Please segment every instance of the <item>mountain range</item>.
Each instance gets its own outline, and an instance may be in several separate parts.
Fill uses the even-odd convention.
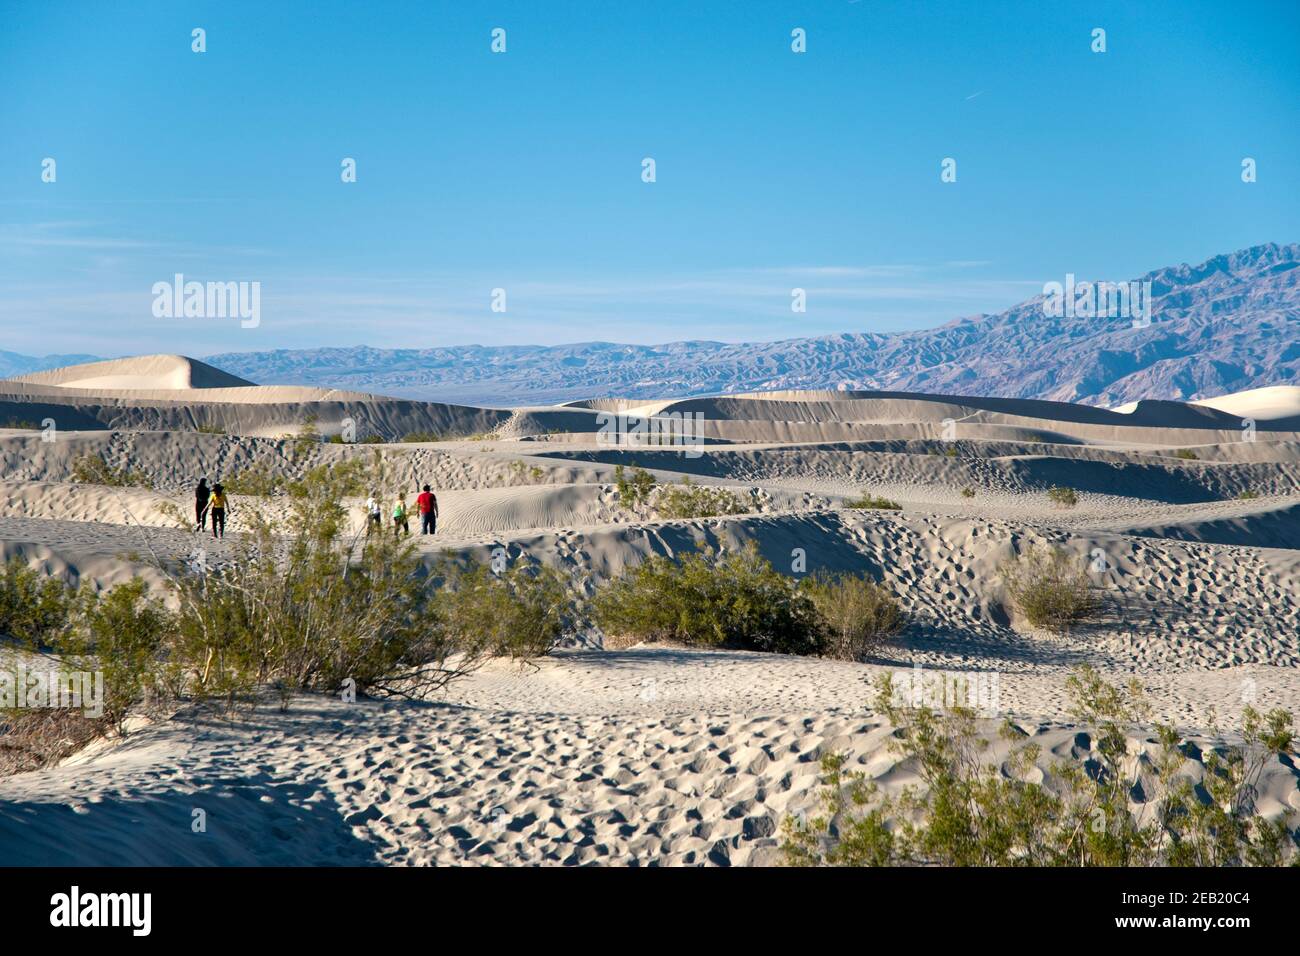
[[[1151,283],[1151,325],[1137,328],[1129,317],[1049,317],[1041,295],[999,313],[962,318],[934,329],[891,334],[853,333],[754,343],[687,341],[652,346],[594,342],[555,346],[464,346],[426,349],[324,348],[218,354],[204,360],[235,375],[261,383],[314,385],[460,403],[498,405],[546,404],[596,396],[655,398],[777,389],[861,389],[1045,399],[1111,406],[1141,399],[1194,400],[1252,388],[1300,382],[1300,243],[1270,243],[1215,257],[1197,265],[1168,266],[1137,278]],[[24,357],[0,352],[0,375]]]

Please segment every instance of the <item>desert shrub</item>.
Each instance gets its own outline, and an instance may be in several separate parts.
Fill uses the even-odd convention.
[[[33,421],[23,419],[9,418],[0,423],[0,428],[18,430],[41,430],[41,426]]]
[[[402,436],[401,441],[408,443],[413,443],[434,442],[442,440],[442,436],[435,432],[429,431],[413,431]]]
[[[432,587],[414,545],[381,534],[358,539],[345,536],[346,513],[339,494],[359,479],[354,469],[337,466],[314,471],[290,489],[292,536],[278,538],[267,523],[256,516],[232,563],[205,574],[184,574],[177,582],[181,607],[174,659],[183,662],[183,684],[190,694],[236,701],[264,683],[279,687],[286,701],[297,690],[334,691],[350,680],[357,691],[417,695],[427,693],[472,670],[493,654],[532,657],[554,644],[556,619],[567,624],[555,598],[557,579],[545,572],[528,578],[521,569],[490,582],[482,569],[451,573],[441,592]]]
[[[976,492],[973,488],[969,487],[964,487],[961,491],[962,496],[968,499],[976,497]]]
[[[285,477],[273,474],[267,465],[254,465],[244,470],[233,474],[221,481],[227,493],[234,495],[261,497],[270,496],[285,489],[288,483]]]
[[[323,440],[318,424],[318,417],[314,414],[309,414],[304,420],[300,429],[296,435],[290,436],[291,443],[290,448],[291,457],[295,460],[306,458],[315,454]]]
[[[897,601],[888,590],[865,577],[849,574],[834,576],[820,574],[803,580],[802,588],[811,600],[823,632],[821,652],[826,656],[847,660],[861,660],[901,632],[905,624],[905,615]]]
[[[777,572],[751,542],[744,549],[717,556],[711,549],[685,554],[676,561],[662,556],[650,556],[599,591],[592,602],[593,619],[607,635],[645,640],[671,640],[693,645],[741,647],[785,653],[817,653],[821,648],[821,636],[811,598],[791,579]]]
[[[103,732],[104,720],[86,716],[81,709],[65,708],[15,708],[0,709],[0,777],[39,770],[54,765],[75,753]]]
[[[842,754],[823,756],[820,814],[808,821],[790,817],[783,822],[785,861],[793,865],[881,866],[912,865],[967,866],[1029,866],[1280,865],[1297,855],[1286,820],[1267,821],[1256,815],[1253,798],[1260,775],[1269,760],[1281,758],[1294,748],[1291,714],[1277,709],[1264,716],[1248,707],[1243,714],[1242,742],[1206,756],[1204,793],[1182,772],[1195,751],[1171,726],[1156,725],[1160,750],[1153,761],[1128,745],[1147,709],[1138,689],[1121,690],[1084,668],[1066,682],[1078,717],[1097,732],[1089,764],[1057,759],[1051,767],[1059,782],[1050,791],[1036,780],[1037,745],[1020,742],[1005,759],[993,761],[982,756],[988,745],[973,711],[959,707],[946,712],[899,706],[888,676],[879,685],[875,707],[894,725],[893,751],[918,769],[920,784],[886,797],[861,773],[846,773]],[[1137,810],[1130,810],[1131,793],[1140,787],[1145,797]],[[1011,742],[1023,735],[1005,723],[1000,734]]]
[[[363,495],[375,482],[376,478],[367,462],[360,458],[351,458],[343,461],[318,465],[306,471],[300,479],[284,483],[285,490],[296,499],[304,499],[306,506],[303,510],[303,517],[311,516],[315,503],[323,503],[327,508],[342,498]]]
[[[164,501],[157,504],[156,508],[158,512],[168,520],[172,526],[184,530],[194,530],[196,524],[193,514],[185,511],[173,501]]]
[[[115,487],[126,487],[130,486],[149,488],[153,486],[147,474],[143,472],[110,467],[99,454],[88,453],[74,459],[72,463],[72,478],[74,482]]]
[[[514,460],[509,466],[513,479],[519,482],[538,482],[545,476],[545,472],[540,466],[528,464],[520,460]]]
[[[1198,460],[1197,454],[1193,451],[1189,449],[1179,449],[1174,452],[1174,457],[1184,460]]]
[[[1064,549],[1052,547],[1033,548],[1001,566],[1000,576],[1007,593],[1018,611],[1034,626],[1063,632],[1072,624],[1084,620],[1097,610],[1098,603],[1093,594],[1092,585],[1088,572],[1082,561],[1069,555]]]
[[[177,636],[177,658],[189,665],[187,688],[198,697],[223,697],[232,701],[261,684],[274,683],[287,693],[299,690],[335,690],[351,677],[360,691],[416,662],[424,663],[423,645],[430,628],[430,607],[415,555],[382,535],[368,541],[359,556],[350,554],[334,515],[323,515],[319,524],[306,525],[284,545],[260,524],[241,542],[236,560],[216,571],[179,578],[181,610]]]
[[[1054,486],[1047,491],[1047,497],[1052,503],[1061,507],[1073,507],[1077,505],[1079,501],[1078,493],[1073,489],[1063,486]]]
[[[467,568],[451,564],[442,566],[443,581],[436,600],[435,627],[448,644],[481,643],[480,650],[493,655],[524,659],[545,655],[577,621],[563,578],[554,569],[520,564],[501,572],[494,572],[488,564],[476,563]]]
[[[673,519],[701,518],[745,513],[750,510],[739,496],[724,488],[697,485],[687,476],[683,476],[680,483],[661,488],[655,499],[654,507],[661,516]]]
[[[1240,492],[1237,496],[1238,500],[1252,500],[1257,498],[1260,496],[1257,492],[1250,490]]]
[[[34,649],[50,643],[68,628],[74,611],[75,592],[60,579],[42,574],[30,568],[18,558],[11,558],[0,567],[0,634],[5,634]]]
[[[226,430],[217,425],[213,424],[199,424],[196,428],[196,432],[203,434],[226,435]]]
[[[902,506],[898,503],[886,498],[865,493],[857,498],[844,499],[843,507],[847,509],[869,509],[892,510],[901,510]]]
[[[68,669],[103,673],[103,719],[120,730],[127,715],[153,691],[164,663],[164,645],[174,626],[173,616],[158,599],[150,596],[148,585],[143,579],[135,578],[116,586],[101,596],[83,589],[75,625],[55,645],[55,649]]]
[[[629,476],[621,463],[615,469],[615,483],[620,505],[626,508],[633,509],[647,503],[656,483],[655,475],[642,468],[634,468]]]

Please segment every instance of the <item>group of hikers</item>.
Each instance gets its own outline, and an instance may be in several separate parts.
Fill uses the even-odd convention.
[[[421,523],[421,534],[436,534],[436,525],[438,514],[438,501],[430,486],[426,483],[416,498],[416,507]],[[395,538],[404,534],[410,536],[409,515],[405,492],[400,492],[391,513]],[[366,503],[368,517],[367,534],[383,530],[383,510],[376,494],[371,494]]]
[[[220,481],[208,487],[207,478],[203,476],[195,490],[196,531],[207,531],[207,518],[211,518],[213,538],[223,538],[229,505],[227,495]],[[430,486],[426,484],[416,498],[416,507],[421,523],[421,534],[435,534],[438,514],[438,501]],[[410,534],[409,515],[404,491],[398,494],[391,514],[395,538]],[[383,512],[377,493],[372,493],[366,502],[367,522],[367,535],[383,529]]]

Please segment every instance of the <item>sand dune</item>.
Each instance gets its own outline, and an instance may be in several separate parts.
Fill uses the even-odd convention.
[[[154,356],[51,371],[0,384],[0,422],[37,427],[0,429],[0,555],[102,589],[139,574],[161,585],[166,564],[203,552],[214,563],[230,559],[252,509],[285,512],[283,499],[235,494],[227,542],[176,525],[175,510],[188,515],[194,478],[299,478],[310,468],[365,456],[386,466],[385,500],[429,482],[440,495],[439,534],[414,540],[429,566],[448,552],[485,559],[494,551],[560,568],[589,591],[650,555],[756,545],[776,568],[866,572],[896,593],[911,622],[900,641],[866,664],[654,646],[606,651],[600,633],[583,634],[534,669],[495,663],[432,701],[355,704],[307,696],[285,715],[270,706],[231,723],[191,707],[118,743],[103,742],[50,771],[0,779],[0,862],[59,862],[63,844],[115,863],[589,863],[740,865],[773,862],[781,817],[812,808],[819,754],[840,749],[888,790],[911,779],[885,750],[890,730],[867,706],[872,680],[894,668],[997,674],[1002,710],[1043,746],[1042,773],[1053,755],[1087,756],[1086,731],[1068,719],[1065,677],[1082,662],[1119,681],[1136,676],[1149,692],[1156,715],[1211,739],[1211,716],[1231,720],[1245,700],[1300,709],[1300,390],[1283,386],[1194,403],[1141,402],[1117,411],[1049,402],[876,392],[785,392],[652,402],[597,399],[550,408],[484,409],[316,389],[255,385],[178,356]],[[1038,632],[1017,617],[1000,582],[999,567],[1012,555],[1046,542],[1088,559],[1103,609],[1097,620],[1061,636]],[[649,505],[633,512],[617,498],[615,466],[649,468],[662,485],[684,477],[737,491],[755,510],[726,518],[667,520]],[[702,414],[703,447],[611,446],[599,432],[611,415]],[[312,420],[322,434],[336,434],[350,418],[360,437],[435,432],[443,441],[304,445],[288,437]],[[1295,767],[1282,761],[1268,767],[1260,803],[1269,815],[1300,807]],[[75,482],[74,465],[86,454],[133,473],[145,487],[107,488]],[[222,823],[206,843],[171,839],[173,815],[204,805]],[[896,499],[900,511],[845,509],[845,498],[867,492]],[[1053,484],[1077,489],[1079,505],[1062,509],[1046,497]],[[1134,733],[1133,746],[1152,746],[1150,733]]]
[[[98,362],[49,370],[16,377],[14,381],[28,382],[32,384],[91,390],[141,390],[148,391],[243,387],[254,384],[216,368],[180,355],[151,355]]]

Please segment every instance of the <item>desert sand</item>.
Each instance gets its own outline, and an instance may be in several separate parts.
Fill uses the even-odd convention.
[[[446,551],[485,557],[495,549],[567,570],[590,589],[648,555],[754,543],[782,571],[802,552],[807,568],[867,572],[896,592],[912,623],[884,657],[861,663],[656,646],[605,649],[600,634],[580,635],[535,667],[493,663],[424,703],[299,697],[286,714],[272,704],[233,721],[194,707],[93,746],[51,769],[0,779],[0,863],[456,864],[461,863],[763,864],[777,862],[781,818],[814,809],[819,755],[841,750],[889,790],[915,778],[887,749],[890,729],[870,706],[873,683],[882,672],[947,671],[996,676],[998,712],[1043,746],[1043,772],[1053,756],[1086,756],[1091,740],[1069,714],[1064,680],[1082,662],[1114,680],[1139,679],[1159,717],[1214,746],[1247,705],[1300,707],[1300,387],[1271,387],[1194,403],[1141,401],[1112,410],[1056,402],[872,392],[778,392],[647,403],[603,398],[550,407],[484,409],[329,390],[255,385],[180,356],[148,356],[40,373],[0,383],[0,422],[27,426],[0,430],[0,556],[102,588],[138,574],[157,581],[152,556],[227,555],[253,502],[235,497],[226,543],[177,526],[171,507],[190,512],[192,483],[253,470],[293,478],[318,463],[379,454],[409,493],[429,482],[440,496],[439,534],[416,542],[430,563]],[[1061,636],[1036,631],[1012,615],[997,576],[1004,559],[1037,541],[1058,544],[1095,562],[1102,620]],[[678,521],[621,506],[612,478],[618,464],[733,489],[753,501],[753,514]],[[661,446],[613,446],[600,434],[611,415],[701,415],[699,454]],[[1266,769],[1259,808],[1268,815],[1300,809],[1300,770],[1276,760]],[[147,476],[151,488],[104,488],[73,481],[74,461],[86,453]],[[303,456],[291,436],[308,426],[374,443],[320,444]],[[901,511],[844,509],[844,500],[865,491],[897,500]],[[1053,484],[1076,488],[1080,504],[1063,510],[1044,494]],[[207,811],[208,833],[190,834],[193,809]],[[1154,747],[1154,734],[1135,733],[1134,745]],[[439,440],[402,442],[413,431]]]

